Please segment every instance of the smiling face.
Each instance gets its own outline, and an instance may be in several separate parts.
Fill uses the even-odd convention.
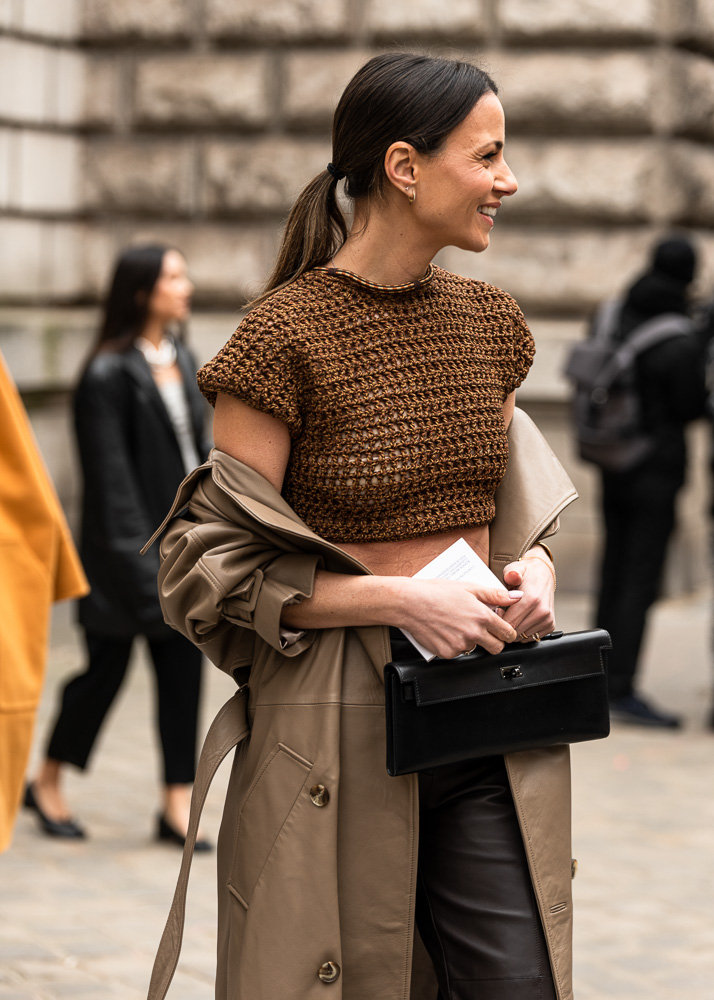
[[[484,251],[488,246],[497,211],[504,197],[512,195],[517,189],[517,182],[503,158],[505,126],[503,109],[496,95],[490,92],[481,98],[468,115],[449,135],[440,150],[432,155],[417,154],[413,164],[413,187],[415,199],[410,209],[426,243],[434,246],[434,253],[448,244],[475,252]]]
[[[176,250],[168,250],[163,256],[161,271],[149,297],[147,308],[149,318],[165,324],[186,319],[190,310],[193,286],[187,275],[186,263],[182,255]]]

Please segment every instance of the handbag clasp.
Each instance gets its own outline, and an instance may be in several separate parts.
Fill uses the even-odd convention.
[[[507,680],[519,678],[523,676],[523,672],[519,665],[500,668],[500,672],[503,678]]]

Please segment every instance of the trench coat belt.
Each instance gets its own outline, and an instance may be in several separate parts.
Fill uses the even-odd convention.
[[[229,752],[246,738],[250,732],[247,717],[247,699],[248,683],[240,686],[231,698],[219,711],[209,729],[199,759],[191,800],[189,824],[177,884],[169,914],[154,963],[147,1000],[164,1000],[177,966],[181,948],[185,918],[186,898],[190,871],[202,810],[212,781],[218,768]]]

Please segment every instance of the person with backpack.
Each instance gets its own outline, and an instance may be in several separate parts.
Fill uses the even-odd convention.
[[[605,533],[595,622],[611,634],[614,649],[609,660],[609,691],[612,717],[618,721],[675,729],[682,723],[676,715],[656,708],[636,691],[635,682],[647,615],[658,595],[668,543],[675,524],[675,499],[685,479],[686,454],[685,425],[703,414],[705,401],[701,341],[688,317],[688,289],[696,273],[696,250],[685,237],[669,237],[655,246],[650,267],[630,287],[621,303],[606,303],[596,318],[592,332],[610,353],[605,363],[618,372],[617,378],[590,388],[591,408],[588,415],[583,411],[585,357],[571,356],[570,372],[576,379],[576,419],[583,457],[597,463],[601,472],[601,499]],[[603,380],[602,367],[592,380]],[[580,368],[580,379],[572,370]]]
[[[709,456],[710,460],[710,482],[709,513],[714,525],[714,363],[714,297],[706,302],[702,303],[696,318],[703,343],[704,367],[704,376],[706,392],[705,414],[710,426]],[[706,724],[709,729],[714,731],[714,687],[710,694],[710,701]],[[714,529],[710,529],[710,565],[714,568]],[[711,633],[712,651],[714,654],[714,629]]]

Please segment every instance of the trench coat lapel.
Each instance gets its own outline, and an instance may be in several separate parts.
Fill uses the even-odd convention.
[[[490,526],[489,533],[490,560],[491,568],[500,580],[507,564],[518,559],[539,539],[557,531],[557,520],[564,509],[578,497],[574,485],[540,431],[525,412],[516,407],[508,432],[509,453],[506,473],[495,494],[496,515]]]

